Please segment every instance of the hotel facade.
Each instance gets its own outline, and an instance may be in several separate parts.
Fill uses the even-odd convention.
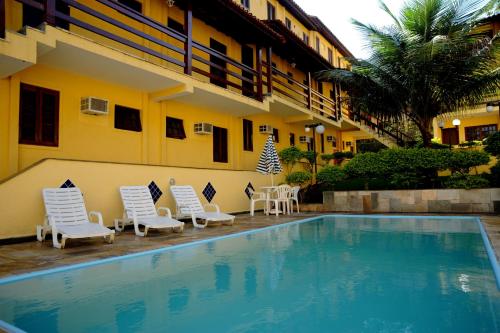
[[[0,0],[0,198],[3,222],[0,228],[0,239],[35,235],[35,225],[41,223],[44,215],[40,189],[71,183],[81,188],[89,209],[102,211],[108,226],[122,211],[118,190],[119,185],[151,184],[162,191],[158,204],[174,207],[167,187],[173,183],[193,185],[201,196],[202,191],[216,192],[213,198],[226,212],[248,211],[246,188],[267,185],[271,179],[254,171],[266,138],[273,133],[278,151],[294,145],[304,150],[315,148],[319,154],[340,151],[355,151],[360,140],[377,140],[388,146],[397,146],[399,137],[377,126],[377,120],[357,117],[350,112],[342,87],[337,84],[316,82],[314,75],[317,71],[333,68],[349,68],[350,52],[318,18],[310,16],[291,0],[204,0],[145,0],[141,2],[134,0]],[[312,138],[312,133],[305,133],[305,126],[319,123],[326,127],[325,133]]]

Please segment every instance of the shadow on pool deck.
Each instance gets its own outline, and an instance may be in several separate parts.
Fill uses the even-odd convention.
[[[147,237],[139,237],[134,234],[133,228],[117,234],[114,244],[107,244],[100,238],[76,240],[68,240],[66,248],[61,250],[52,247],[52,243],[50,235],[44,243],[34,241],[0,246],[0,277],[46,269],[67,265],[144,251],[206,239],[271,226],[320,215],[316,213],[296,213],[289,216],[266,216],[261,214],[251,217],[247,214],[237,216],[234,226],[215,225],[204,229],[194,229],[190,223],[186,224],[185,230],[182,234],[167,232],[150,231]],[[492,244],[496,251],[498,261],[500,250],[500,216],[482,216],[481,218]]]

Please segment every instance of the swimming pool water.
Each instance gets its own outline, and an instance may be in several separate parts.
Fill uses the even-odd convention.
[[[500,332],[500,293],[475,219],[429,218],[341,217],[326,216],[310,221],[289,224],[217,240],[129,257],[109,262],[16,280],[0,281],[0,319],[29,332],[384,332]]]

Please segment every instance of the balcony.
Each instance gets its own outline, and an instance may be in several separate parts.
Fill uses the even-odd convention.
[[[272,66],[272,46],[279,50],[290,37],[286,39],[231,1],[213,0],[192,12],[189,1],[178,1],[184,12],[184,31],[174,30],[117,2],[109,0],[49,0],[42,2],[31,0],[12,0],[39,13],[42,20],[57,37],[51,41],[38,30],[27,28],[25,33],[36,35],[37,41],[36,52],[42,55],[37,62],[50,66],[54,66],[147,91],[152,99],[157,101],[172,99],[216,108],[220,111],[242,116],[254,113],[269,112],[306,122],[315,118],[345,130],[358,128],[346,109],[341,107],[340,98],[329,98],[314,88],[310,73],[306,74],[306,82],[300,82]],[[214,25],[218,24],[210,11],[223,12],[242,26],[227,33],[240,42],[254,44],[255,68],[229,56],[192,38],[193,14],[209,18]],[[10,75],[8,71],[17,66],[4,54],[0,54],[0,73],[4,76]],[[0,36],[6,37],[5,0],[0,0]],[[35,60],[18,59],[19,70]],[[326,61],[318,58],[314,62],[326,67]],[[305,62],[307,50],[301,50],[300,57]],[[366,124],[370,119],[363,119]],[[378,123],[371,123],[372,128]]]

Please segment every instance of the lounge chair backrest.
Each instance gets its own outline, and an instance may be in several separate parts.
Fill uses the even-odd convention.
[[[72,188],[47,188],[42,191],[46,214],[49,215],[56,224],[70,224],[75,225],[80,224],[89,223],[88,217],[82,194],[79,188],[74,187]]]
[[[135,212],[137,217],[141,218],[158,217],[154,202],[152,198],[151,193],[147,186],[120,186],[120,193],[125,211],[127,212],[127,216],[130,220],[134,217],[132,211]]]
[[[176,185],[169,187],[176,203],[178,215],[190,215],[191,212],[196,213],[204,213],[205,211],[193,187],[189,185],[181,186]]]

